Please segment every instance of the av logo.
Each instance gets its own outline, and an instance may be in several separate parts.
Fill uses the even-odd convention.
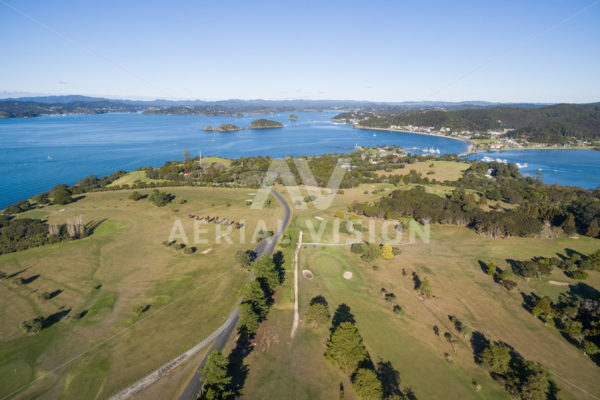
[[[310,170],[307,160],[302,158],[294,158],[293,161],[297,169],[303,184],[315,208],[321,210],[325,210],[330,207],[343,179],[346,172],[347,171],[340,166],[349,164],[349,159],[338,159],[325,189],[323,194],[322,188],[318,187],[314,176]],[[268,170],[263,180],[263,185],[256,195],[251,207],[253,209],[263,209],[270,193],[270,189],[279,178],[285,187],[292,201],[293,206],[299,209],[306,209],[308,208],[294,175],[290,169],[286,160],[274,160],[270,165]]]

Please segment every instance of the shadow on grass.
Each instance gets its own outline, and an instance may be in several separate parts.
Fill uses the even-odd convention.
[[[386,361],[380,360],[375,367],[375,372],[382,385],[383,391],[383,398],[388,399],[418,400],[411,388],[407,388],[401,389],[401,381],[399,371],[395,369],[390,361]]]
[[[332,325],[331,332],[333,332],[341,323],[345,322],[349,322],[355,325],[355,318],[351,311],[349,306],[345,303],[341,303],[338,307],[335,312],[332,319]]]
[[[97,228],[108,219],[106,218],[104,218],[97,221],[91,221],[85,225],[85,230],[87,236],[92,235]]]
[[[44,318],[43,325],[43,329],[49,328],[50,327],[57,323],[65,317],[70,313],[71,309],[69,308],[70,309],[63,310],[50,315],[50,316]]]
[[[244,362],[245,357],[249,355],[253,349],[252,342],[253,336],[243,335],[243,334],[238,337],[236,343],[236,347],[231,352],[228,357],[228,374],[232,379],[230,383],[230,388],[233,393],[233,397],[239,397],[246,380],[249,372],[249,368]]]

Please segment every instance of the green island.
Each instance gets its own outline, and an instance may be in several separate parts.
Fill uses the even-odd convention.
[[[202,129],[205,131],[209,131],[228,132],[232,132],[241,130],[242,128],[238,126],[231,124],[222,124],[215,128],[211,126],[207,126]]]
[[[300,185],[301,199],[279,183],[274,186],[282,201],[269,193],[262,208],[252,206],[273,161],[270,157],[248,157],[231,160],[217,157],[191,158],[102,177],[89,176],[71,186],[63,185],[7,207],[0,218],[0,300],[9,305],[0,311],[0,395],[21,398],[110,398],[148,379],[157,368],[173,368],[136,391],[132,398],[176,399],[195,381],[194,373],[204,358],[202,396],[258,398],[343,398],[360,399],[426,398],[551,399],[578,399],[599,391],[600,327],[600,191],[546,184],[521,174],[514,164],[476,162],[455,156],[410,155],[393,146],[358,149],[345,155],[347,163],[337,167],[338,154],[305,157],[317,187]],[[207,344],[180,363],[173,361],[216,331],[236,308],[240,295],[239,320],[233,332],[215,352]],[[273,236],[285,215],[285,203],[292,211],[272,254],[255,257],[256,242]],[[336,167],[346,170],[336,193],[326,186]],[[303,182],[294,157],[280,160],[297,182]],[[409,240],[411,229],[430,234]],[[388,235],[403,232],[400,242],[390,242]],[[332,201],[325,209],[316,205],[323,200]]]
[[[289,120],[293,120],[295,121],[299,120],[298,116],[294,114],[290,114],[288,118]]]
[[[253,121],[248,127],[248,129],[266,129],[279,128],[283,128],[284,125],[280,122],[266,119],[260,119]]]

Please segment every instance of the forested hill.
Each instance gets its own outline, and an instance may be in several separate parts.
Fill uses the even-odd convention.
[[[66,103],[59,102],[55,103],[51,103],[30,101],[8,100],[0,100],[0,118],[36,117],[42,115],[81,114],[98,114],[110,112],[133,112],[139,110],[141,106],[132,105],[110,100],[100,99],[101,100],[85,101],[79,100]]]
[[[365,127],[388,128],[393,125],[398,126],[431,126],[438,130],[443,127],[458,131],[468,130],[474,132],[479,132],[492,130],[513,129],[508,135],[514,138],[524,138],[532,142],[545,143],[562,143],[567,142],[569,138],[584,139],[600,139],[600,103],[593,104],[562,104],[539,107],[527,107],[499,106],[487,108],[457,110],[453,111],[433,110],[409,111],[394,113],[364,113],[360,114],[350,113],[345,113],[338,115],[334,119],[345,120],[359,119],[358,125]]]

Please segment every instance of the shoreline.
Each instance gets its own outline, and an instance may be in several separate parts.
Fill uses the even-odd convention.
[[[563,147],[559,148],[549,147],[534,148],[530,147],[525,148],[514,148],[492,149],[485,149],[472,151],[472,152],[468,154],[484,153],[488,153],[510,151],[534,151],[536,150],[541,151],[558,150],[556,151],[575,150],[587,150],[600,151],[594,147]]]
[[[459,154],[459,156],[466,156],[471,154],[493,152],[528,150],[589,150],[600,151],[600,149],[596,147],[584,147],[580,146],[568,147],[557,147],[545,146],[537,148],[533,147],[525,147],[519,148],[515,147],[511,147],[499,149],[480,149],[474,150],[474,148],[482,146],[471,140],[463,138],[431,133],[404,130],[387,128],[366,127],[357,125],[353,125],[353,128],[364,130],[373,130],[408,133],[445,138],[461,141],[468,144],[468,147],[466,152]]]
[[[440,134],[428,133],[424,132],[410,131],[397,129],[385,128],[376,128],[366,127],[358,125],[352,125],[354,129],[367,130],[373,130],[395,132],[408,133],[412,134],[416,134],[435,137],[445,138],[460,141],[467,144],[467,151],[462,153],[458,154],[459,157],[464,157],[470,154],[477,153],[474,149],[477,145],[476,143],[468,139],[458,137],[454,137]]]
[[[463,138],[444,135],[440,134],[412,131],[396,129],[386,128],[367,127],[356,125],[352,125],[354,129],[367,130],[372,130],[385,131],[396,132],[416,134],[439,137],[461,141],[470,144],[475,145],[476,143],[468,139]]]

